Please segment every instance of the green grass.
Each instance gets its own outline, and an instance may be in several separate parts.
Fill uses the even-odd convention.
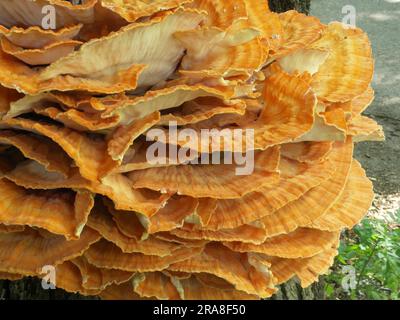
[[[325,293],[329,299],[337,299],[400,300],[400,209],[389,223],[385,221],[368,217],[363,220],[360,225],[356,226],[352,231],[346,231],[343,236],[339,250],[339,254],[331,273],[325,277]],[[349,265],[355,272],[356,285],[346,290],[342,287],[342,282],[346,274],[344,270],[348,271]]]

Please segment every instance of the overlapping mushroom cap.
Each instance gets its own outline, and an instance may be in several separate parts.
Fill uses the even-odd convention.
[[[55,285],[68,291],[110,299],[265,299],[275,293],[278,285],[297,275],[305,288],[329,269],[337,252],[340,232],[357,224],[369,208],[373,197],[372,185],[358,162],[352,158],[354,142],[383,139],[382,127],[361,114],[375,97],[370,85],[373,72],[373,60],[369,40],[363,31],[335,23],[324,25],[317,20],[294,11],[278,14],[270,12],[265,0],[169,0],[143,1],[87,0],[77,6],[61,0],[13,0],[0,3],[0,278],[15,280],[27,276],[40,276],[44,266],[52,265],[56,270]],[[42,7],[52,5],[56,16],[56,30],[42,29]],[[241,159],[252,154],[253,171],[238,175],[238,163],[225,161],[224,156]],[[218,140],[202,135],[205,130],[231,133]],[[160,162],[149,159],[149,150],[165,150]]]

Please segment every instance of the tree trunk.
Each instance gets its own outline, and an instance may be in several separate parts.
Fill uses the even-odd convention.
[[[15,281],[4,280],[0,281],[0,300],[78,300],[95,299],[99,299],[96,297],[85,297],[78,294],[72,294],[68,293],[61,289],[50,290],[43,290],[40,279],[32,278],[28,277],[21,280]]]
[[[275,300],[324,300],[326,297],[324,287],[324,283],[322,279],[320,279],[320,282],[316,283],[305,289],[301,288],[298,279],[293,279],[281,285],[278,292],[270,299]]]
[[[309,13],[311,0],[269,0],[269,5],[271,10],[277,12],[285,12],[285,11],[294,9],[300,12],[306,13],[307,14]]]
[[[0,300],[6,299],[9,300],[72,300],[99,299],[96,297],[85,297],[78,294],[70,294],[61,289],[47,290],[42,289],[40,280],[33,278],[24,278],[26,279],[15,281],[10,281],[6,280],[0,281]],[[280,286],[279,291],[270,299],[275,300],[325,300],[324,285],[323,279],[318,283],[314,284],[308,288],[302,289],[297,279],[293,279]]]
[[[321,300],[325,299],[325,295],[323,279],[318,283],[314,284],[308,288],[302,289],[297,279],[293,279],[282,285],[280,287],[279,291],[271,298],[274,300]],[[311,4],[311,0],[268,0],[269,4],[271,10],[277,12],[283,12],[294,9],[300,12],[307,14],[309,13]]]
[[[0,300],[4,299],[21,300],[34,300],[38,299],[51,300],[58,299],[56,300],[87,299],[98,299],[96,298],[84,297],[77,294],[70,294],[60,289],[52,290],[43,290],[41,286],[41,280],[30,278],[16,281],[0,280]],[[296,279],[294,279],[282,285],[279,291],[272,299],[277,300],[301,300],[324,299],[323,283],[313,285],[309,288],[303,290]],[[293,9],[308,14],[310,9],[310,0],[268,0],[271,10],[278,12],[282,12]]]

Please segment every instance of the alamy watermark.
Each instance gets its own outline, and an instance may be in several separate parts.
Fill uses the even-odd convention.
[[[47,5],[42,7],[42,11],[41,11],[44,16],[43,17],[41,23],[42,28],[46,30],[51,29],[56,29],[56,8],[52,5]]]
[[[342,269],[342,274],[344,275],[341,282],[342,287],[344,291],[349,292],[352,290],[356,289],[357,285],[357,281],[356,272],[355,268],[352,266],[344,266]]]
[[[254,129],[207,129],[195,130],[190,128],[186,128],[178,130],[177,123],[173,121],[169,123],[168,132],[159,128],[150,129],[146,134],[146,141],[154,141],[147,149],[146,154],[146,159],[149,164],[154,165],[166,165],[172,163],[180,165],[187,164],[195,165],[222,164],[232,164],[237,166],[235,170],[235,175],[251,175],[254,171]]]
[[[41,274],[43,275],[41,285],[44,290],[52,290],[56,289],[56,268],[52,265],[44,265],[41,270]]]
[[[357,13],[356,8],[352,5],[346,5],[342,7],[342,14],[344,15],[342,19],[342,23],[348,27],[351,28],[356,28],[356,19]]]

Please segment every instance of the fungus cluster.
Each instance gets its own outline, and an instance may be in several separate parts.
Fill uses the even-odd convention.
[[[336,23],[325,25],[315,18],[292,11],[280,14],[270,12],[266,0],[88,0],[76,5],[64,0],[9,0],[0,2],[0,279],[16,280],[28,276],[41,277],[44,266],[53,266],[55,273],[55,285],[68,291],[110,299],[256,299],[272,297],[279,285],[296,276],[306,288],[330,268],[336,254],[341,231],[357,224],[369,208],[373,197],[372,185],[353,155],[354,142],[383,139],[382,127],[362,114],[375,97],[372,89],[373,61],[369,40],[363,31]],[[244,173],[235,159],[249,159],[252,170]],[[53,24],[54,29],[45,29],[43,22]],[[44,6],[52,8],[44,18]]]

